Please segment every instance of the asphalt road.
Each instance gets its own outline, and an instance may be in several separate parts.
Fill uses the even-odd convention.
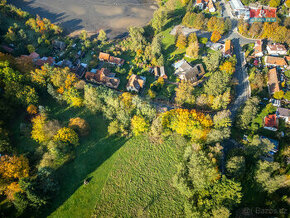
[[[143,26],[151,20],[154,10],[156,6],[153,0],[13,0],[12,3],[16,6],[35,15],[37,14],[41,16],[49,19],[54,23],[58,23],[69,33],[85,29],[90,32],[96,32],[101,28],[107,31],[108,36],[112,38],[124,33],[129,26]]]

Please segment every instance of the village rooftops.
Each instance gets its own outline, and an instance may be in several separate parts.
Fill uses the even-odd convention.
[[[142,76],[139,76],[135,74],[132,74],[131,77],[130,77],[126,87],[128,91],[133,91],[138,92],[144,87],[146,80],[146,78]]]
[[[255,49],[254,56],[257,57],[262,57],[263,55],[263,49],[262,48],[263,44],[262,40],[257,40],[255,43]]]
[[[110,55],[109,61],[110,63],[120,66],[124,64],[124,60],[123,59],[111,56]]]
[[[280,57],[266,56],[265,58],[265,62],[266,66],[273,66],[286,67],[287,65],[286,60],[284,58]]]
[[[268,90],[270,95],[274,94],[275,92],[280,91],[278,79],[277,72],[276,68],[273,68],[269,70],[267,75],[268,77]]]
[[[106,86],[111,88],[115,88],[116,89],[119,85],[120,81],[119,79],[115,77],[115,73],[111,73],[107,68],[103,68],[101,69],[96,71],[96,73],[88,72],[86,72],[85,79],[88,81],[99,84],[102,84]]]
[[[106,53],[100,52],[99,55],[99,60],[104,61],[109,61],[110,56],[111,55]]]
[[[264,128],[272,131],[277,131],[278,125],[278,120],[276,114],[271,114],[273,115],[269,115],[264,118]]]
[[[285,55],[287,54],[287,50],[285,46],[282,44],[278,43],[274,43],[272,44],[268,44],[267,46],[267,50],[270,55]]]
[[[125,61],[123,59],[112,56],[109,55],[111,54],[100,52],[99,55],[99,60],[108,62],[108,63],[120,66],[124,64]]]
[[[159,67],[161,68],[157,67],[154,67],[154,72],[153,70],[155,78],[159,78],[160,77],[164,79],[167,79],[168,78],[165,72],[165,70],[164,66]]]
[[[278,117],[278,118],[282,118],[283,119],[288,123],[290,122],[290,109],[284,108],[279,107],[279,109],[278,107],[276,113]]]
[[[178,62],[173,65],[175,68],[176,69],[175,74],[176,75],[182,80],[188,81],[195,82],[205,73],[203,66],[200,64],[197,65],[193,67],[183,59],[184,60],[182,60]]]
[[[238,10],[245,9],[244,5],[242,3],[240,0],[230,0],[230,4],[233,10]]]
[[[224,56],[232,56],[233,50],[233,45],[231,40],[227,40],[225,41],[224,52]]]
[[[43,57],[39,59],[38,59],[34,62],[36,66],[40,67],[44,65],[45,64],[52,65],[56,62],[55,61],[53,57]]]

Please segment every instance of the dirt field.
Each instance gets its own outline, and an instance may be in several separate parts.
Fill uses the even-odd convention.
[[[41,16],[49,19],[53,22],[60,24],[69,34],[84,29],[91,32],[96,32],[101,28],[105,30],[110,38],[115,37],[125,32],[129,26],[142,26],[149,22],[154,11],[158,7],[154,4],[154,0],[13,0],[11,3],[33,14],[37,14]]]

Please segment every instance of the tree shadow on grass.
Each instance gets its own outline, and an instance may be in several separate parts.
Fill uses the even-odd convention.
[[[99,167],[108,159],[126,142],[126,138],[112,137],[104,137],[97,141],[95,140],[93,136],[89,136],[88,138],[82,141],[76,151],[76,158],[57,170],[56,176],[60,185],[60,190],[57,196],[52,200],[52,204],[43,210],[41,216],[47,217],[61,206],[77,190],[83,185],[84,179],[91,178],[89,174],[95,171]]]

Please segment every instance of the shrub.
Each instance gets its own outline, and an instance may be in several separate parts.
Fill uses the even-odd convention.
[[[87,121],[79,117],[75,117],[77,118],[71,118],[68,126],[72,129],[76,131],[79,135],[84,136],[89,134],[90,129],[89,124],[86,122]]]

